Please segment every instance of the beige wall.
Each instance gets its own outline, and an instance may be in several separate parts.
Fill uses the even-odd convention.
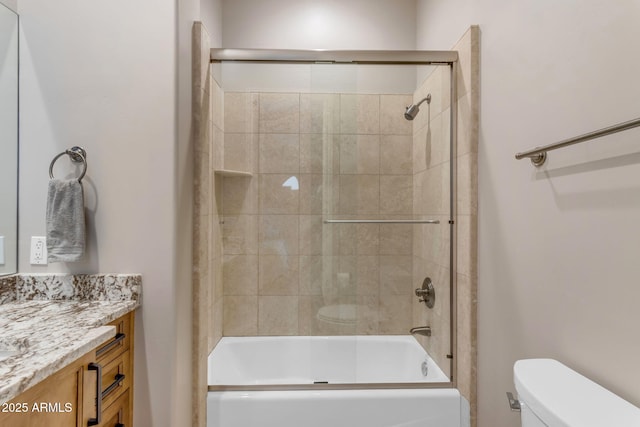
[[[481,24],[481,83],[482,99],[479,150],[479,276],[478,293],[479,406],[478,419],[480,427],[503,427],[519,425],[519,415],[509,411],[503,392],[513,389],[513,363],[520,358],[549,357],[558,359],[640,407],[640,371],[636,368],[640,352],[638,336],[640,288],[636,284],[640,269],[636,256],[639,252],[640,230],[634,222],[640,217],[640,197],[637,129],[549,153],[548,164],[536,170],[528,160],[516,161],[513,154],[638,117],[640,57],[628,54],[638,49],[640,12],[636,2],[620,2],[615,7],[593,0],[576,3],[555,3],[533,1],[455,0],[444,2],[420,1],[418,17],[421,21],[418,48],[448,48],[472,21]]]
[[[416,24],[415,17],[416,0],[395,0],[391,2],[384,0],[328,0],[299,2],[287,0],[235,0],[223,2],[223,43],[225,47],[250,48],[329,49],[413,49],[415,45]]]
[[[136,425],[170,426],[185,399],[179,385],[178,362],[181,347],[177,337],[177,319],[182,316],[175,301],[179,292],[176,261],[177,181],[184,172],[177,163],[177,70],[176,5],[174,1],[143,1],[133,7],[127,2],[86,3],[71,1],[24,0],[18,5],[21,17],[20,206],[19,271],[23,273],[63,272],[78,273],[139,273],[143,274],[144,302],[136,317],[134,418]],[[83,181],[88,230],[86,255],[82,262],[33,267],[29,263],[30,236],[45,236],[44,216],[49,163],[56,154],[74,145],[84,146],[88,155],[88,171]],[[57,166],[64,174],[65,164],[62,158]]]
[[[20,0],[21,28],[21,75],[20,240],[19,244],[20,272],[123,273],[143,273],[144,302],[136,317],[135,424],[156,426],[189,425],[191,417],[191,300],[192,176],[193,148],[191,142],[191,28],[200,13],[198,0],[137,2],[135,8],[126,2],[88,3]],[[28,264],[30,236],[44,235],[44,215],[48,164],[54,155],[73,145],[83,146],[87,150],[89,167],[84,183],[88,232],[86,256],[81,263],[32,266]],[[221,40],[221,28],[209,30],[216,40]]]

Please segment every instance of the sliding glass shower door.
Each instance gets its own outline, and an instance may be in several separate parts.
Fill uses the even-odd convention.
[[[446,376],[451,377],[451,300],[452,290],[451,259],[450,65],[434,67],[425,73],[414,65],[392,65],[249,63],[222,62],[221,81],[224,92],[224,170],[250,173],[225,177],[220,190],[223,216],[224,286],[224,336],[244,336],[353,337],[319,346],[309,356],[311,366],[339,350],[345,355],[344,365],[336,369],[344,378],[310,378],[310,383],[407,383],[415,380],[358,378],[357,364],[362,362],[363,347],[358,345],[359,336],[375,336],[392,347],[396,336],[410,336],[411,328],[421,327],[411,341],[422,346]],[[436,296],[430,309],[423,300],[427,293],[417,292],[428,277]],[[428,97],[413,120],[404,117],[406,107]],[[401,365],[408,362],[396,353],[386,362]]]

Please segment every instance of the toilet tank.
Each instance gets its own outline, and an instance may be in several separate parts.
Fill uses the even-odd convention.
[[[522,427],[640,427],[640,409],[592,381],[553,359],[528,359],[517,361],[514,366],[514,383],[522,409]]]

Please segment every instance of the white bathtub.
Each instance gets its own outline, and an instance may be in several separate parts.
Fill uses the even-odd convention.
[[[208,385],[256,385],[279,384],[313,384],[319,382],[325,382],[332,384],[434,382],[449,382],[448,378],[412,336],[316,336],[312,337],[223,337],[208,358]],[[428,373],[426,377],[422,374],[422,364],[427,361]]]
[[[461,427],[461,400],[458,390],[450,388],[400,388],[372,389],[326,390],[333,384],[375,384],[388,383],[391,388],[398,383],[445,383],[449,380],[412,336],[337,336],[333,337],[224,337],[209,356],[208,364],[209,390],[207,401],[207,427],[342,427],[387,427],[392,426]],[[300,385],[314,388],[314,383],[329,384],[316,390],[224,391],[222,386],[248,386],[259,388],[268,385]],[[422,374],[423,361],[428,365],[427,377]]]

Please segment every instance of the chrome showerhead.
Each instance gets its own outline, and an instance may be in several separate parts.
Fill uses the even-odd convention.
[[[428,105],[429,103],[430,105],[431,98],[431,94],[428,94],[426,98],[422,99],[419,103],[410,105],[411,106],[406,107],[406,110],[404,114],[405,119],[410,121],[414,119],[416,119],[415,118],[419,112],[419,105],[426,101]]]
[[[412,105],[407,107],[406,106],[406,110],[404,114],[405,119],[410,121],[414,119],[417,115],[419,111],[419,107],[416,105]]]

